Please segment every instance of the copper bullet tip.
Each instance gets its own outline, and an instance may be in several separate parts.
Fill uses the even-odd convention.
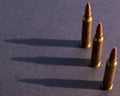
[[[86,5],[85,10],[84,17],[92,16],[91,15],[91,7],[89,1]]]
[[[118,48],[114,47],[111,52],[110,55],[109,59],[112,60],[116,60],[117,58],[117,49]]]
[[[102,36],[103,34],[103,32],[102,23],[99,23],[96,30],[96,38],[98,38]]]

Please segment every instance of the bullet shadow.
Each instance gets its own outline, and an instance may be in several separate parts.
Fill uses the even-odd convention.
[[[80,48],[80,40],[65,40],[51,39],[36,39],[32,38],[34,39],[9,39],[4,41],[8,42],[13,43],[23,44],[35,46],[47,46],[60,47],[71,47]]]
[[[26,83],[34,84],[48,86],[53,87],[57,87],[70,88],[74,88],[89,89],[93,89],[100,90],[101,88],[100,89],[101,81],[95,81],[81,80],[74,80],[60,79],[51,79],[47,78],[49,79],[19,79],[18,81]]]
[[[14,57],[16,58],[11,58],[11,60],[13,60],[21,62],[28,62],[37,64],[50,65],[57,65],[72,66],[89,66],[90,60],[88,59],[81,59],[77,58],[79,59],[75,58],[69,58],[55,57]]]

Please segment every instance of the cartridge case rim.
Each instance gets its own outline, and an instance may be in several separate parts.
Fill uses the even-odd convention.
[[[112,90],[113,86],[113,83],[110,87],[106,88],[105,87],[104,88],[103,83],[101,87],[104,91],[105,90],[109,91]]]
[[[80,46],[83,48],[90,48],[91,47],[91,43],[87,44],[89,45],[83,46],[82,42],[81,41]]]
[[[95,65],[91,64],[90,63],[90,67],[92,67],[99,68],[101,65],[101,60],[99,63]]]

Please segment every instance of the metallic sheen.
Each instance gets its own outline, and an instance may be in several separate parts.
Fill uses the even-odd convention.
[[[93,39],[92,52],[91,58],[91,62],[90,66],[93,67],[99,67],[101,64],[101,60],[102,50],[103,42],[104,38],[103,37],[102,32],[99,27],[100,26],[102,26],[102,24],[99,24],[97,28],[97,29],[96,33]],[[96,34],[100,35],[101,36],[97,36]],[[99,32],[102,34],[98,34]],[[102,30],[102,27],[101,28]],[[98,32],[97,33],[97,31],[98,31]]]
[[[112,60],[109,58],[106,63],[106,66],[103,80],[102,85],[102,89],[105,90],[112,90],[113,86],[113,82],[114,82],[115,75],[117,64],[117,60],[113,59],[115,60]]]
[[[85,11],[85,14],[82,19],[82,32],[81,43],[81,47],[84,48],[89,48],[91,45],[91,36],[92,26],[92,22],[91,9],[90,4],[89,2],[86,6],[86,10],[87,10],[89,11]],[[87,7],[88,6],[90,7]]]

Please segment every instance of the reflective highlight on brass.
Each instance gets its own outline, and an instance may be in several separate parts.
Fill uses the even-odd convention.
[[[86,6],[84,15],[82,19],[82,32],[81,43],[81,47],[85,48],[89,48],[91,45],[91,36],[92,26],[92,22],[91,9],[90,3],[88,2]]]
[[[103,34],[102,27],[102,23],[98,24],[96,31],[96,33],[93,39],[92,52],[91,58],[91,62],[90,66],[93,67],[99,67],[101,64],[101,58],[102,52],[103,38]]]
[[[111,52],[110,56],[106,63],[106,66],[103,80],[102,85],[102,89],[105,90],[111,90],[113,87],[113,83],[115,75],[117,64],[117,51],[116,47],[114,47]]]

